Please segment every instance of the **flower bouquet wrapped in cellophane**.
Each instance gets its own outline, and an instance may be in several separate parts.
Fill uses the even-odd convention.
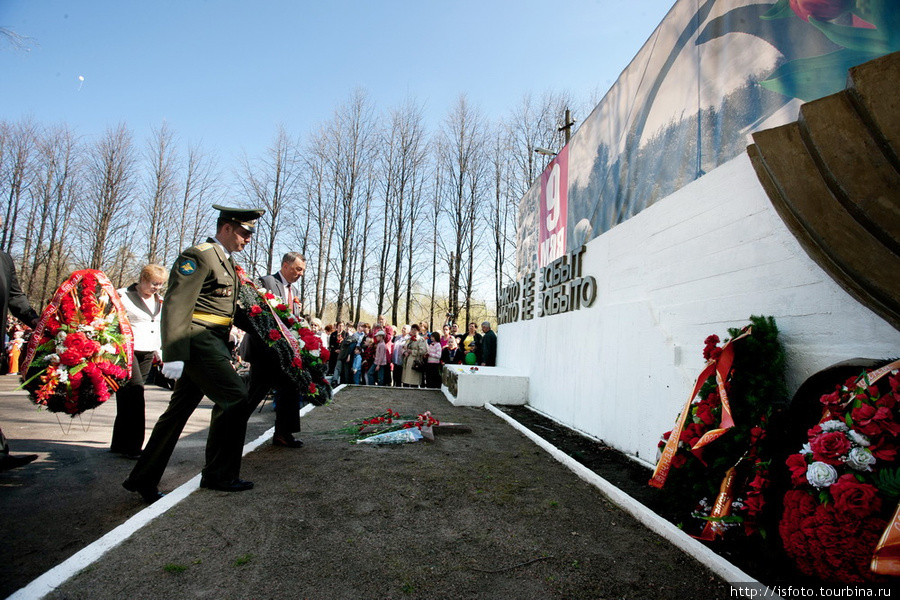
[[[72,274],[59,288],[44,311],[30,339],[20,373],[32,401],[52,412],[63,412],[73,416],[102,404],[130,377],[133,351],[133,336],[124,308],[112,284],[104,273],[94,270],[80,270]]]

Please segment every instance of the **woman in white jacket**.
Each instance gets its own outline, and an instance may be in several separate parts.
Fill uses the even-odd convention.
[[[148,264],[141,270],[139,282],[117,291],[125,308],[134,338],[134,353],[131,378],[116,393],[117,414],[114,425],[111,443],[111,451],[133,459],[140,455],[145,436],[145,410],[144,385],[155,357],[159,356],[161,347],[160,320],[162,301],[159,291],[167,283],[168,271],[160,265]]]

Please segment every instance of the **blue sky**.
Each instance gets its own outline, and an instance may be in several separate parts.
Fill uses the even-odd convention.
[[[497,120],[517,105],[524,93],[567,90],[585,100],[594,92],[605,93],[672,6],[675,0],[564,0],[550,3],[527,0],[461,0],[454,3],[386,1],[221,0],[0,0],[0,25],[30,38],[30,51],[17,51],[0,42],[0,120],[14,121],[30,115],[40,124],[66,123],[83,136],[98,136],[108,127],[124,121],[140,140],[165,120],[183,143],[198,143],[217,154],[222,165],[232,164],[245,151],[251,158],[264,152],[281,123],[295,136],[312,131],[360,86],[380,110],[399,106],[408,96],[425,105],[428,126],[435,129],[462,92],[489,117]]]

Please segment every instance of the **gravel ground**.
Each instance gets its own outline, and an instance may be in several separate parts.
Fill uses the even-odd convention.
[[[234,494],[198,490],[52,593],[50,598],[518,598],[728,598],[731,589],[694,560],[651,533],[497,417],[482,409],[451,406],[439,392],[352,387],[338,394],[334,403],[304,417],[304,449],[273,448],[268,442],[244,458],[242,476],[256,482],[255,490]],[[353,445],[347,435],[335,432],[349,422],[371,416],[388,408],[409,416],[428,409],[441,421],[468,424],[472,433],[437,436],[435,442],[388,446]],[[132,501],[111,489],[118,502]]]

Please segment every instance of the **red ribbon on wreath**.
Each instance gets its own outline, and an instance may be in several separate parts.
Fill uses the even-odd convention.
[[[722,410],[719,427],[706,432],[695,444],[691,449],[692,453],[703,462],[701,449],[725,433],[734,426],[732,413],[725,386],[733,364],[734,356],[734,342],[744,338],[751,334],[752,330],[748,326],[741,335],[731,340],[724,345],[718,358],[711,358],[707,363],[699,376],[691,393],[682,411],[677,424],[670,434],[658,463],[648,484],[661,490],[664,485],[668,476],[678,443],[693,401],[708,378],[715,375]]]
[[[261,293],[257,287],[249,277],[244,269],[238,265],[235,266],[236,273],[241,283],[250,285],[256,291],[260,298],[262,304],[264,304],[273,317],[282,336],[286,339],[290,346],[295,357],[299,359],[301,356],[301,348],[297,339],[291,333],[287,325],[283,322],[269,302],[267,298]]]
[[[22,377],[26,375],[42,338],[45,329],[51,316],[56,316],[63,299],[66,295],[74,293],[75,289],[85,278],[94,280],[109,297],[112,307],[116,311],[120,330],[129,342],[125,347],[127,362],[125,369],[130,373],[132,368],[133,354],[133,333],[124,307],[114,287],[106,275],[102,271],[90,269],[75,271],[58,289],[47,306],[43,311],[40,319],[33,332],[28,345],[26,355],[19,372]],[[89,291],[88,296],[94,300],[93,296]]]

